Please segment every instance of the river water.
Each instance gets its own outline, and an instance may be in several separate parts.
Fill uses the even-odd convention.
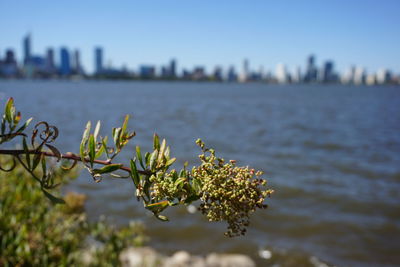
[[[214,251],[246,253],[255,259],[260,267],[276,263],[282,266],[313,266],[318,260],[340,266],[395,266],[400,260],[400,87],[368,87],[304,85],[281,86],[260,84],[231,84],[170,82],[0,81],[1,107],[9,96],[13,96],[19,109],[27,116],[33,116],[36,121],[45,120],[57,126],[61,133],[56,144],[64,151],[78,152],[81,135],[87,121],[102,121],[103,129],[101,133],[110,135],[111,127],[119,126],[125,114],[134,115],[129,126],[138,133],[121,158],[132,156],[135,145],[140,144],[143,150],[150,150],[153,132],[166,139],[171,146],[173,156],[178,158],[177,165],[182,165],[186,160],[195,165],[199,151],[194,142],[199,136],[221,156],[227,159],[236,159],[240,165],[250,165],[265,172],[269,185],[276,191],[268,201],[269,209],[253,214],[248,234],[244,237],[229,239],[223,236],[226,226],[222,223],[207,223],[200,213],[189,214],[184,207],[168,211],[171,222],[163,223],[148,215],[134,197],[133,185],[127,180],[105,179],[97,185],[85,171],[65,189],[82,192],[88,195],[86,209],[92,220],[103,214],[116,224],[126,224],[133,219],[143,221],[147,226],[151,245],[166,253],[182,249],[198,254],[206,254]],[[259,254],[269,257],[267,250],[272,253],[272,259],[262,259]]]

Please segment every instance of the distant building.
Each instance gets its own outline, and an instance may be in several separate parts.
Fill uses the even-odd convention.
[[[230,66],[228,70],[227,79],[227,81],[232,82],[236,82],[238,78],[235,70],[234,66]]]
[[[140,66],[140,77],[143,79],[151,79],[155,77],[155,67],[151,65],[144,65]]]
[[[25,65],[29,63],[31,58],[31,35],[29,34],[27,34],[23,40],[23,44],[24,58],[24,63]]]
[[[205,80],[206,78],[205,70],[204,67],[198,66],[196,67],[195,67],[192,73],[192,77],[190,77],[194,80]]]
[[[292,75],[293,80],[291,80],[295,83],[299,83],[302,82],[302,77],[301,68],[299,65],[294,72],[293,77]]]
[[[52,72],[53,72],[55,68],[54,55],[54,49],[50,48],[48,48],[46,52],[46,65],[48,70]]]
[[[275,72],[276,78],[278,83],[284,84],[288,82],[288,73],[285,65],[281,63],[278,63],[276,67],[276,74]]]
[[[355,66],[351,66],[342,77],[341,82],[345,84],[354,84],[354,80],[356,68]]]
[[[386,69],[379,69],[376,76],[376,80],[378,84],[386,84],[390,82],[391,80],[391,72]]]
[[[213,79],[216,81],[223,81],[223,77],[222,68],[220,66],[216,66],[213,73]]]
[[[354,73],[353,83],[356,85],[362,85],[366,83],[366,72],[364,68],[362,67],[356,67]]]
[[[73,55],[73,72],[78,75],[83,75],[84,73],[83,69],[80,62],[80,53],[78,49],[75,49]]]
[[[101,47],[97,47],[96,49],[95,47],[95,72],[96,74],[100,74],[103,70],[103,49]]]
[[[18,71],[17,60],[16,62],[14,51],[10,49],[9,48],[6,52],[6,54],[4,60],[1,65],[1,74],[6,77],[11,78],[13,78],[17,76],[18,75]]]
[[[308,58],[307,62],[306,73],[304,78],[304,82],[308,82],[306,83],[312,82],[316,82],[318,73],[317,68],[315,62],[315,57],[314,55],[310,55]]]
[[[60,51],[60,75],[65,76],[67,76],[71,75],[71,69],[70,58],[70,54],[67,48],[63,47]]]
[[[321,72],[321,75],[320,80],[324,83],[331,83],[335,81],[334,64],[332,61],[326,61]]]
[[[177,71],[176,73],[177,64],[175,59],[172,59],[170,62],[169,74],[171,78],[175,78],[178,76],[176,75]]]
[[[239,76],[239,81],[241,82],[245,82],[249,80],[250,71],[249,70],[249,63],[248,59],[244,59],[243,64],[242,71]]]

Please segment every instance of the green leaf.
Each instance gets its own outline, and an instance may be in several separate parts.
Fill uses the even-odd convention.
[[[15,132],[19,133],[23,132],[27,127],[29,125],[33,118],[30,118]]]
[[[143,162],[143,161],[140,148],[139,146],[136,146],[136,155],[142,168],[145,169]]]
[[[93,162],[95,158],[95,143],[94,136],[91,134],[89,138],[89,158],[92,165],[93,165]]]
[[[102,140],[102,148],[103,146],[105,153],[106,151],[107,158],[108,156],[108,150],[107,148],[108,136],[105,136]],[[97,159],[97,154],[96,157]]]
[[[123,129],[119,128],[113,128],[115,129],[113,133],[113,139],[115,144],[118,149],[120,148],[120,142],[121,130]]]
[[[111,164],[107,165],[99,169],[93,169],[93,172],[96,174],[103,174],[112,172],[117,170],[121,168],[122,166],[122,164]]]
[[[127,127],[129,119],[129,115],[126,115],[124,119],[124,121],[122,127],[122,134],[124,135],[126,132]]]
[[[89,136],[91,126],[91,122],[89,121],[86,126],[83,134],[80,146],[80,155],[82,162],[85,162],[85,158],[86,146]]]
[[[172,165],[176,160],[176,158],[171,158],[173,159],[168,160],[165,165],[165,167],[168,167]]]
[[[170,147],[168,146],[165,151],[164,154],[164,155],[167,160],[167,162],[170,158]]]
[[[94,138],[96,142],[100,129],[101,125],[101,123],[102,122],[98,121],[95,128],[94,133]]]
[[[149,166],[151,170],[155,167],[156,160],[158,155],[158,150],[154,150],[152,154],[151,154]]]
[[[153,149],[155,150],[159,150],[160,148],[159,138],[157,134],[154,134],[153,139]]]
[[[166,200],[150,204],[144,207],[147,209],[151,211],[155,214],[157,214],[161,212],[169,206],[169,201]]]
[[[139,182],[140,182],[140,178],[138,173],[135,161],[134,162],[131,158],[130,162],[131,170],[131,176],[132,178],[136,188],[138,188]]]
[[[86,142],[89,136],[90,131],[91,127],[91,123],[89,120],[88,123],[86,125],[85,129],[83,133],[82,140],[86,140],[84,141]]]
[[[14,104],[14,102],[13,98],[9,98],[6,104],[5,109],[5,116],[7,121],[11,124],[11,123],[13,120],[12,112],[12,108]]]
[[[145,153],[145,158],[146,166],[148,167],[150,164],[150,155],[152,155],[148,152]]]
[[[54,204],[65,204],[65,201],[61,198],[59,198],[53,195],[46,191],[47,190],[42,189],[43,192],[46,197]]]

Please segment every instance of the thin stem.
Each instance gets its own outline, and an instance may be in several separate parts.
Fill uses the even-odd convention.
[[[46,151],[28,150],[30,151],[20,150],[0,150],[0,155],[10,155],[15,156],[18,158],[19,155],[28,153],[31,154],[41,154],[48,157],[54,157],[58,158],[58,156],[51,152]],[[69,152],[65,154],[61,154],[61,158],[69,160],[79,161],[82,162],[82,161],[81,157],[75,154]],[[106,165],[108,165],[113,164],[109,161],[101,160],[94,160],[93,162],[97,164]],[[145,170],[138,170],[139,175],[140,174],[147,175],[151,175],[152,173],[151,171]],[[120,169],[130,173],[131,172],[130,168],[123,165],[120,168]],[[91,161],[87,158],[85,158],[85,163]]]

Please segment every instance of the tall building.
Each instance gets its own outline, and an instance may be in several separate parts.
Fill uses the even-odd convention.
[[[237,81],[237,76],[234,66],[230,66],[228,72],[227,79],[229,82],[233,82]]]
[[[95,73],[98,74],[102,72],[103,70],[103,49],[101,47],[97,47],[96,49],[95,47]]]
[[[60,51],[60,74],[63,76],[67,76],[71,74],[70,57],[69,50],[68,52],[67,48],[63,47]]]
[[[244,59],[243,64],[243,68],[241,74],[240,72],[239,80],[240,82],[244,82],[248,81],[249,77],[249,63],[248,59]]]
[[[49,72],[53,72],[55,70],[54,55],[54,50],[52,48],[48,48],[46,52],[46,67]]]
[[[281,63],[279,63],[276,68],[276,76],[277,82],[283,84],[288,82],[288,73],[285,65]]]
[[[222,67],[220,66],[216,66],[213,73],[213,77],[215,81],[222,81],[223,79]]]
[[[31,53],[31,35],[29,34],[27,34],[23,40],[23,44],[24,58],[24,63],[25,65],[28,64],[31,59],[32,54]]]
[[[176,72],[177,64],[175,59],[172,59],[170,63],[170,69],[169,67],[170,75],[172,78],[176,78],[177,74],[176,76]]]
[[[73,67],[74,73],[75,73],[79,75],[83,74],[83,70],[80,61],[80,53],[78,49],[76,49],[73,54]]]
[[[304,79],[305,82],[315,82],[317,79],[317,75],[318,73],[315,62],[315,57],[314,55],[310,55],[308,58],[307,62],[306,73]]]
[[[331,61],[326,61],[321,72],[321,75],[320,80],[325,83],[333,82],[334,80],[334,63]]]

